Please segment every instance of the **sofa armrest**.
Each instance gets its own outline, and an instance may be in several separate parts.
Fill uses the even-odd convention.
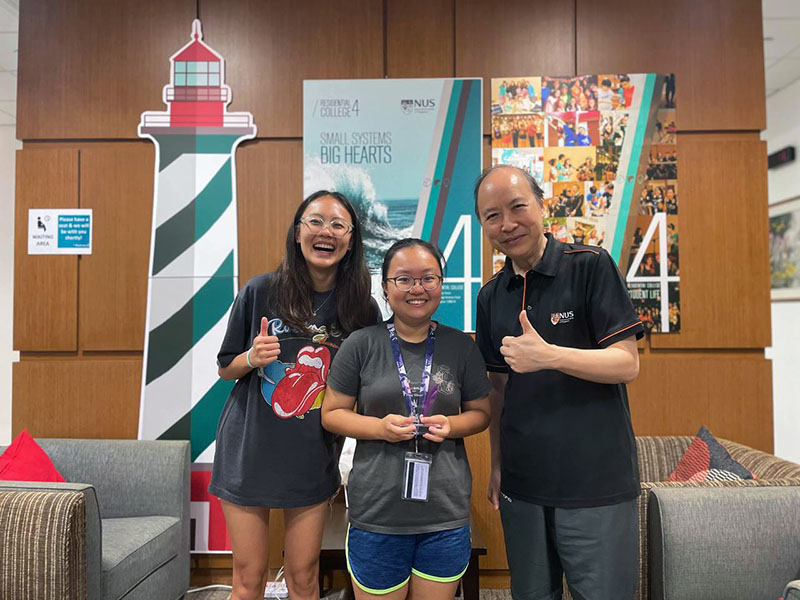
[[[784,589],[783,598],[785,600],[800,600],[800,580],[795,580],[788,583]]]
[[[650,491],[648,530],[650,597],[655,600],[713,599],[772,600],[779,597],[784,583],[796,576],[800,565],[800,486],[753,487],[739,486],[735,487],[696,487],[655,488]]]
[[[56,467],[68,481],[90,483],[96,488],[98,501],[102,518],[162,515],[188,520],[190,466],[189,441],[159,441],[80,439],[37,439]]]
[[[83,600],[87,597],[86,526],[85,494],[78,490],[36,491],[6,489],[0,490],[0,537],[3,541],[0,553],[0,597],[10,600],[33,598],[44,600]]]
[[[54,483],[0,481],[0,494],[27,493],[49,493],[55,495],[69,493],[80,493],[83,497],[83,508],[84,512],[83,521],[85,530],[83,548],[84,555],[86,584],[89,598],[98,598],[102,596],[102,529],[98,503],[95,489],[91,485],[80,483]],[[1,592],[0,598],[7,598]],[[0,529],[4,525],[0,520]]]

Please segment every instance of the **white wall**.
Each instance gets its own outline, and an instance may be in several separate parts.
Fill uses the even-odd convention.
[[[773,382],[775,455],[800,463],[800,302],[772,302],[771,320],[772,324],[772,347],[767,349],[766,356],[773,360]],[[767,99],[767,129],[761,136],[767,143],[769,154],[790,145],[794,145],[799,155],[794,163],[769,170],[768,178],[769,192],[769,203],[773,204],[800,195],[800,104],[798,100],[800,93],[800,80]]]
[[[10,442],[11,432],[11,364],[16,358],[17,353],[12,351],[13,294],[14,219],[14,193],[15,151],[22,146],[15,138],[15,125],[0,126],[0,445],[6,445]]]

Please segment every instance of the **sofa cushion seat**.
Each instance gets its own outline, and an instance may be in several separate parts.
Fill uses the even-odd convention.
[[[102,541],[103,598],[119,599],[160,567],[177,556],[177,551],[181,546],[181,524],[178,518],[163,516],[149,516],[145,517],[107,518],[101,520]]]

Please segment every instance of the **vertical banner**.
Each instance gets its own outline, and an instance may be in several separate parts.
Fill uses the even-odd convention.
[[[380,269],[384,253],[397,239],[419,237],[439,246],[447,261],[441,304],[434,318],[447,325],[466,331],[475,331],[475,298],[481,285],[482,263],[480,226],[475,217],[472,186],[482,167],[482,85],[480,79],[402,79],[398,80],[314,80],[304,82],[303,104],[304,196],[321,189],[342,192],[353,204],[363,230],[366,257],[372,276],[372,291],[382,309],[387,310],[381,293]]]
[[[231,550],[218,499],[207,495],[207,481],[213,459],[217,422],[233,383],[219,379],[214,363],[225,332],[229,313],[237,291],[238,260],[235,150],[242,141],[256,137],[256,127],[249,112],[227,113],[232,94],[225,82],[225,64],[222,57],[202,41],[200,21],[194,20],[191,41],[170,58],[170,83],[163,88],[163,99],[168,111],[142,113],[138,136],[152,140],[156,148],[153,218],[139,428],[139,439],[190,439],[193,465],[191,506],[192,550],[206,552]]]
[[[675,74],[599,74],[574,77],[520,76],[492,79],[492,164],[510,164],[527,170],[538,180],[544,192],[544,229],[560,241],[606,248],[623,272],[634,306],[647,330],[658,332],[680,332],[678,228],[678,200],[675,92]],[[494,256],[494,270],[502,266],[502,256]]]

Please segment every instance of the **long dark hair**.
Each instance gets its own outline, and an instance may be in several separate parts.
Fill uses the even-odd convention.
[[[307,265],[300,246],[296,239],[297,228],[308,205],[315,200],[327,196],[334,198],[347,210],[352,222],[351,247],[337,265],[336,286],[338,324],[344,335],[373,323],[373,312],[370,297],[371,279],[364,259],[361,229],[355,211],[350,202],[343,194],[334,191],[320,190],[310,195],[299,205],[287,232],[284,258],[276,271],[276,288],[278,292],[273,295],[272,308],[286,324],[301,332],[308,332],[308,323],[312,316],[313,308],[312,304],[314,291]]]

